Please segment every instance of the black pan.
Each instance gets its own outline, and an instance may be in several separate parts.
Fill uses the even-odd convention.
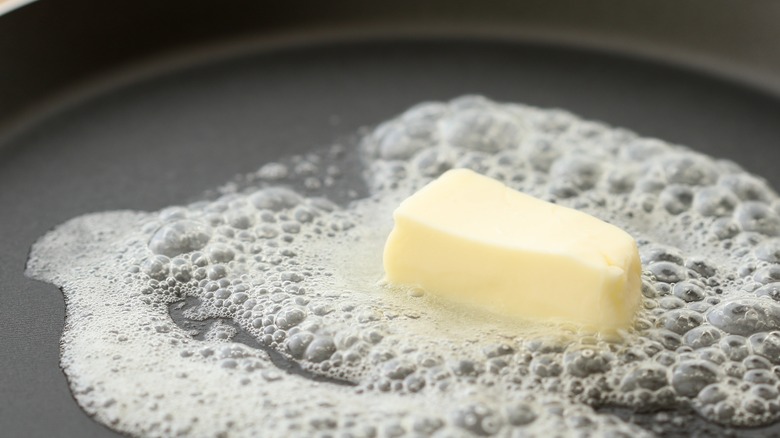
[[[211,1],[127,1],[41,0],[0,16],[0,307],[0,436],[115,436],[114,432],[90,420],[73,401],[57,361],[65,306],[55,287],[24,278],[23,271],[30,244],[54,225],[87,212],[116,209],[153,210],[185,200],[276,157],[332,143],[360,127],[375,124],[420,101],[478,92],[500,101],[516,101],[546,107],[557,107],[734,160],[780,187],[780,98],[780,2],[759,0],[643,1],[604,0],[371,2],[354,0],[321,2]],[[656,424],[651,414],[634,419],[656,433],[710,436],[730,432],[691,418],[684,427]],[[778,436],[780,425],[760,429],[731,431],[744,436]]]

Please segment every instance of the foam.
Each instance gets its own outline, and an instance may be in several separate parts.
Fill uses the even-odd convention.
[[[445,103],[422,103],[366,134],[354,151],[340,146],[263,165],[255,174],[244,175],[197,202],[153,212],[106,212],[75,218],[44,236],[33,246],[27,274],[60,286],[68,306],[61,361],[77,402],[100,422],[130,435],[252,436],[545,435],[643,436],[649,433],[631,422],[603,412],[604,405],[641,412],[678,407],[694,409],[708,421],[729,426],[762,426],[780,419],[780,304],[777,293],[780,282],[780,222],[778,196],[759,178],[745,173],[736,164],[598,123],[582,120],[571,114],[467,96]],[[456,307],[414,289],[392,288],[382,283],[381,252],[397,203],[452,166],[472,168],[526,193],[579,209],[624,228],[637,238],[643,262],[643,306],[633,330],[599,336],[562,326],[547,327]]]

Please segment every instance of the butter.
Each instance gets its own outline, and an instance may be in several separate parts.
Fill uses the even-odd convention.
[[[615,226],[582,212],[543,201],[511,189],[499,182],[469,170],[459,169],[447,172],[401,203],[394,213],[395,225],[385,244],[383,259],[386,278],[390,283],[420,287],[426,291],[457,302],[513,317],[572,322],[598,330],[630,327],[640,301],[641,265],[636,243],[629,234]]]

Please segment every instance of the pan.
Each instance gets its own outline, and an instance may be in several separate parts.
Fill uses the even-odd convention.
[[[75,216],[103,210],[154,210],[195,197],[241,173],[251,172],[263,163],[343,140],[362,127],[373,126],[424,100],[446,100],[465,94],[481,94],[494,99],[566,110],[734,161],[779,188],[780,90],[780,4],[770,1],[591,1],[371,2],[336,0],[325,2],[253,2],[40,0],[35,2],[0,3],[0,248],[0,319],[3,332],[0,342],[0,436],[118,436],[116,432],[92,420],[79,408],[58,365],[65,307],[57,288],[23,276],[30,247],[46,231]],[[659,423],[657,416],[616,409],[614,413],[659,436],[778,436],[779,424],[753,429],[734,429],[711,424],[690,413],[685,424]]]

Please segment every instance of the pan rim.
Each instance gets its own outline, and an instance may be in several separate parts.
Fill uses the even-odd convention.
[[[475,43],[509,45],[575,51],[633,62],[646,63],[712,79],[773,99],[780,99],[780,80],[776,86],[751,79],[739,68],[726,68],[713,59],[691,56],[684,51],[676,52],[648,45],[637,51],[630,43],[610,44],[611,37],[603,35],[582,36],[574,33],[566,34],[540,27],[519,29],[507,27],[489,28],[485,26],[475,26],[469,29],[444,24],[434,25],[412,24],[404,28],[386,24],[368,23],[346,29],[335,29],[331,26],[308,27],[304,33],[295,28],[270,34],[222,38],[208,43],[176,48],[130,60],[75,81],[39,100],[34,101],[4,121],[0,119],[0,155],[4,150],[6,145],[41,122],[89,100],[138,83],[183,71],[240,58],[277,52],[351,45],[366,45],[388,43],[410,44],[417,43]],[[39,0],[19,0],[28,3],[39,3]]]

